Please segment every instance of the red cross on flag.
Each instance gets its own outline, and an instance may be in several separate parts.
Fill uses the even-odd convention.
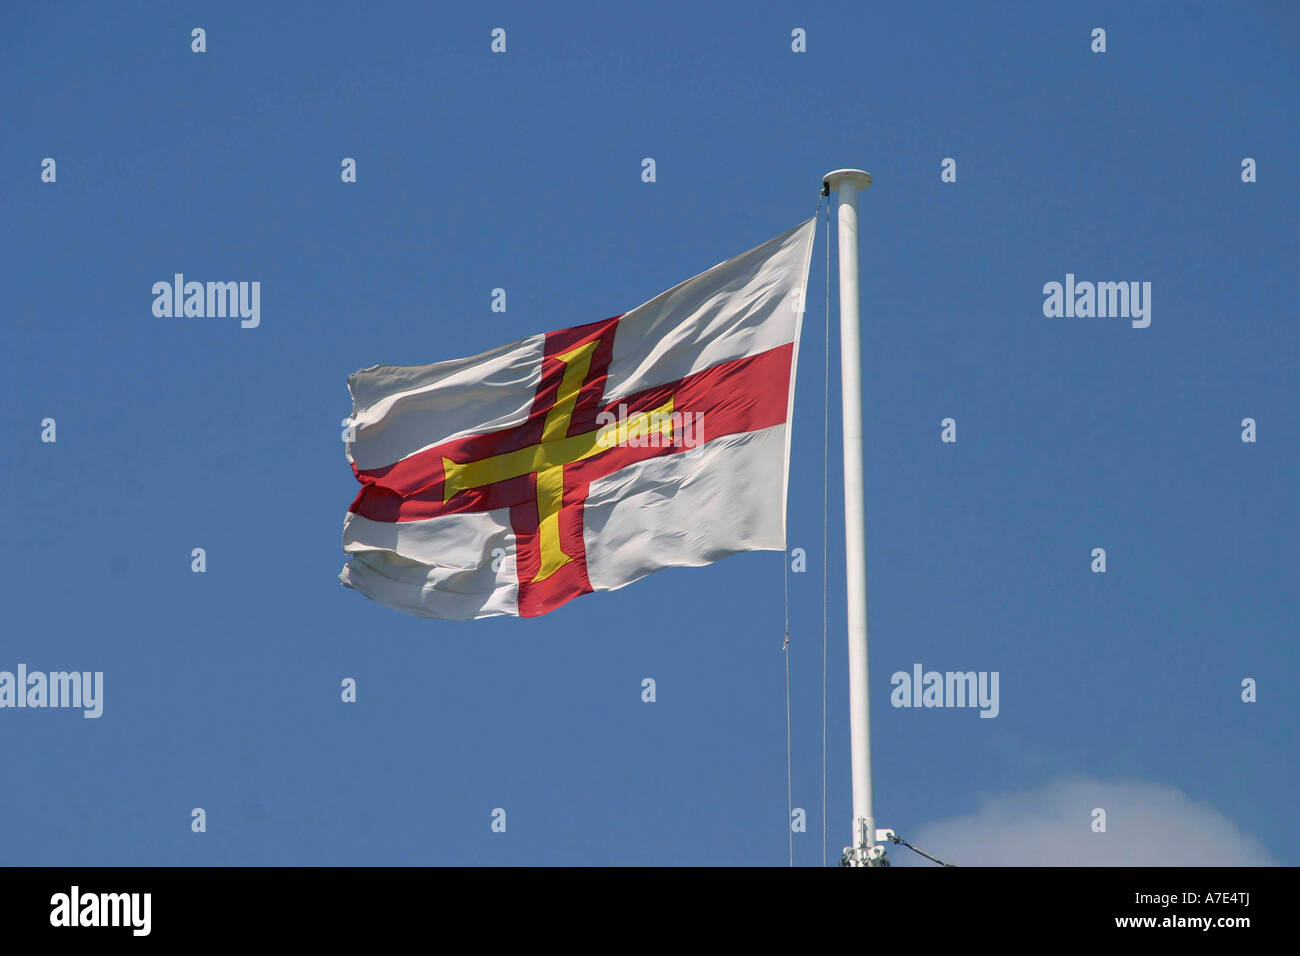
[[[797,351],[815,224],[814,219],[686,281],[622,316],[530,337],[469,358],[411,367],[373,366],[348,378],[354,404],[347,456],[362,487],[345,520],[342,583],[389,607],[423,617],[463,620],[500,615],[539,616],[586,592],[616,590],[664,567],[702,565],[745,550],[784,550],[789,443]]]

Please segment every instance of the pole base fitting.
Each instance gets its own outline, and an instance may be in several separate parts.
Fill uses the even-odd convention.
[[[891,866],[883,845],[876,844],[870,847],[845,847],[839,866],[844,867],[887,867]]]
[[[883,844],[896,841],[896,832],[889,828],[877,829],[865,820],[859,820],[857,830],[860,841],[858,847],[845,847],[839,866],[854,867],[886,867],[891,866]],[[868,842],[868,834],[873,838]]]

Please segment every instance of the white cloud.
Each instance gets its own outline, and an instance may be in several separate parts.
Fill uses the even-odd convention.
[[[1261,843],[1211,806],[1192,799],[1173,786],[1137,781],[1106,781],[1071,776],[1031,791],[983,796],[974,814],[898,830],[902,838],[944,861],[958,865],[1029,866],[1218,866],[1277,865]],[[902,846],[888,846],[890,861],[896,865],[935,865]],[[1093,808],[1106,810],[1106,833],[1092,831]]]

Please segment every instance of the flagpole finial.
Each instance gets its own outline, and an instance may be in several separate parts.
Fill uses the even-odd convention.
[[[823,178],[823,186],[831,190],[838,191],[842,183],[847,183],[856,187],[859,191],[868,187],[872,184],[872,176],[862,169],[837,169],[826,174]]]

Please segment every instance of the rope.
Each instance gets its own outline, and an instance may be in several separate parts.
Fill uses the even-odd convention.
[[[790,636],[789,589],[789,558],[787,541],[787,547],[782,555],[784,574],[785,630],[782,650],[785,660],[786,745],[787,783],[787,809],[786,828],[788,833],[789,853],[789,866],[793,868],[793,820],[792,787],[791,726],[790,656],[789,651]]]
[[[788,631],[787,634],[784,649],[785,663],[786,707],[787,790],[787,826],[789,845],[789,866],[794,867],[793,850],[793,819],[792,796],[791,741],[790,675],[790,661],[788,649]],[[786,563],[788,569],[788,559]]]
[[[896,834],[890,838],[892,842],[905,846],[922,856],[942,866],[949,867],[955,867],[955,864],[945,863],[937,858],[901,839]]]
[[[784,637],[782,649],[785,659],[786,747],[787,791],[787,812],[786,825],[788,836],[789,867],[794,867],[793,839],[792,761],[791,723],[790,658],[790,612],[789,589],[790,559],[787,539],[783,558],[784,611],[785,621]],[[824,529],[823,538],[823,730],[822,755],[823,784],[822,789],[822,819],[823,829],[822,844],[823,866],[825,866],[826,846],[826,658],[826,576],[825,567],[826,546]],[[827,203],[827,313],[827,348],[829,346],[829,205]],[[817,218],[821,211],[828,190],[822,189],[813,218]],[[828,417],[825,429],[828,443]],[[824,522],[826,515],[826,504],[824,500]],[[826,498],[824,477],[824,499]],[[829,395],[829,385],[825,394]]]
[[[783,567],[784,609],[784,635],[782,650],[785,660],[786,759],[787,779],[787,806],[786,827],[788,839],[789,866],[794,867],[793,848],[792,756],[791,733],[791,723],[790,657],[789,653],[790,637],[790,614],[789,591],[790,558],[787,537],[782,555]],[[787,423],[787,428],[792,427],[792,423]]]
[[[827,655],[828,615],[828,557],[829,497],[829,402],[830,302],[830,202],[826,206],[825,252],[826,268],[824,373],[824,450],[823,473],[823,553],[822,570],[823,598],[822,621],[822,734],[821,749],[822,795],[821,815],[822,825],[822,867],[827,866]]]

